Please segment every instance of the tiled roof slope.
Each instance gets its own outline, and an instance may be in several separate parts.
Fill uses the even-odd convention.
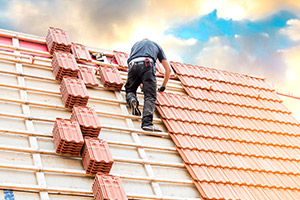
[[[197,188],[204,199],[268,199],[272,200],[279,199],[300,199],[300,139],[299,135],[300,129],[299,124],[277,96],[275,92],[263,79],[219,70],[171,62],[171,64],[188,95],[183,95],[168,93],[158,93],[157,108],[169,133],[185,163],[187,169],[192,177]]]

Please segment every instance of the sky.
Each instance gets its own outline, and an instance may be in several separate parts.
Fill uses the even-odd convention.
[[[45,37],[49,26],[60,28],[67,31],[72,41],[80,43],[94,48],[123,51],[129,53],[132,45],[137,41],[146,37],[159,43],[163,48],[169,60],[203,66],[266,78],[269,83],[281,92],[300,96],[300,63],[300,0],[0,0],[0,28],[15,31],[32,34]],[[299,108],[300,104],[294,108]]]

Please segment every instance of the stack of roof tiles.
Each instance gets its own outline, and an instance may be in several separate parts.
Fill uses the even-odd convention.
[[[92,62],[91,56],[89,52],[87,47],[81,44],[76,43],[72,43],[71,48],[71,50],[74,55],[76,59],[90,62],[91,60]]]
[[[122,79],[118,70],[115,66],[99,66],[99,73],[103,86],[106,87],[110,89],[117,90],[121,90],[123,83]]]
[[[84,82],[86,86],[97,86],[99,85],[94,71],[93,68],[81,66],[80,68],[79,66],[79,69],[78,78],[82,79]]]
[[[79,70],[79,68],[73,55],[70,53],[58,51],[55,51],[53,55],[53,58],[51,64],[52,64],[53,72],[54,75],[56,80],[62,80],[63,76],[72,77],[77,77]]]
[[[110,171],[114,162],[110,152],[108,144],[105,140],[96,138],[86,137],[85,136],[84,141],[85,141],[82,153],[82,158],[84,167],[86,171],[86,173],[91,174],[97,174],[99,171],[103,174],[108,174]]]
[[[178,63],[171,64],[182,83],[188,95],[181,95],[169,93],[158,93],[157,108],[188,170],[192,177],[197,188],[204,199],[300,199],[300,172],[300,140],[299,136],[300,128],[299,124],[277,96],[274,90],[266,83],[264,79],[212,69]]]
[[[63,77],[60,88],[60,91],[62,95],[62,100],[66,108],[71,108],[75,105],[80,105],[85,106],[87,103],[89,98],[86,87],[83,81],[83,80],[72,77]]]
[[[128,57],[129,59],[129,55],[126,53],[118,51],[113,51],[114,57],[116,60],[119,66],[123,68],[127,68],[128,67],[127,62]]]
[[[101,128],[101,125],[96,113],[95,109],[89,107],[83,106],[77,106],[75,105],[72,110],[71,120],[77,121],[80,126],[83,136],[95,137],[96,138],[99,136]]]
[[[66,108],[73,108],[72,112],[71,119],[65,119],[57,118],[54,124],[53,131],[53,136],[56,152],[58,153],[78,156],[84,146],[82,153],[83,164],[87,174],[94,174],[98,173],[94,181],[93,190],[96,200],[113,199],[127,199],[126,195],[122,186],[120,178],[116,176],[104,175],[109,173],[113,164],[113,160],[106,141],[98,138],[101,128],[100,122],[94,109],[86,106],[89,98],[85,84],[92,86],[99,86],[92,68],[82,67],[78,67],[75,58],[80,61],[91,62],[91,57],[87,48],[83,45],[75,43],[71,43],[67,33],[63,30],[50,27],[48,33],[46,40],[50,54],[54,53],[52,61],[53,71],[54,75],[57,80],[61,80],[60,91],[63,103]],[[101,71],[102,82],[104,86],[120,90],[123,84],[119,71],[115,68],[106,68]],[[69,52],[72,50],[73,55]]]
[[[70,39],[68,35],[64,30],[57,28],[49,27],[47,36],[46,37],[46,41],[49,52],[53,55],[54,51],[59,51],[70,52],[71,48],[71,43]]]
[[[84,142],[80,128],[78,123],[75,121],[70,120],[66,119],[56,118],[54,125],[53,132],[52,130],[53,135],[56,152],[62,154],[67,154],[71,155],[78,156],[81,151]]]
[[[98,173],[95,178],[92,188],[95,199],[96,200],[105,200],[112,199],[123,200],[127,200],[127,197],[122,186],[122,184],[120,178],[116,176],[110,175],[105,175]]]

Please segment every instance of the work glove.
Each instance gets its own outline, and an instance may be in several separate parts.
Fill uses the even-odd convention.
[[[165,92],[163,91],[167,88],[166,87],[162,85],[162,87],[161,85],[158,89],[158,92]]]

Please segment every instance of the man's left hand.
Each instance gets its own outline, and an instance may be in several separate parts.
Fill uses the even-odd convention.
[[[162,87],[161,85],[158,89],[158,92],[165,92],[163,91],[167,88],[166,87],[162,85]]]

